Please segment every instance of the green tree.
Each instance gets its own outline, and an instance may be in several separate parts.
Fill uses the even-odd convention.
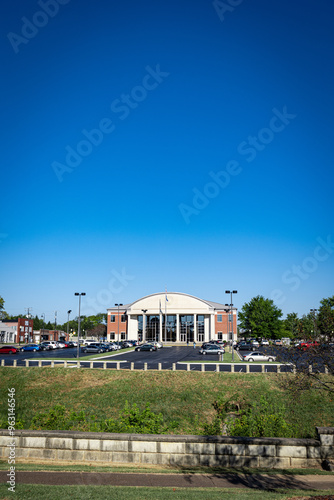
[[[327,390],[334,393],[334,348],[331,344],[334,340],[334,296],[329,298],[325,298],[320,301],[320,305],[317,315],[315,310],[302,317],[299,321],[299,334],[302,339],[308,341],[313,341],[311,346],[305,349],[298,350],[292,348],[285,353],[285,362],[289,364],[293,364],[296,372],[294,378],[290,373],[287,382],[287,386],[292,391],[303,391],[311,388]]]
[[[283,315],[282,311],[275,306],[273,301],[269,299],[266,299],[262,296],[256,296],[249,303],[245,303],[239,313],[239,326],[249,334],[255,337],[268,338],[274,339],[283,337],[284,329],[283,323],[280,319]]]
[[[7,317],[7,314],[4,308],[5,301],[4,300],[0,295],[0,320],[1,320]]]
[[[321,335],[328,341],[333,342],[334,336],[334,296],[329,298],[325,298],[321,300],[321,304],[317,318],[317,325],[319,329]]]
[[[302,339],[307,340],[314,338],[315,322],[313,314],[310,313],[306,315],[303,315],[299,322],[298,328],[299,332],[298,336]]]
[[[300,321],[298,317],[297,313],[289,313],[284,321],[284,325],[285,331],[286,336],[292,338],[298,338],[299,336],[299,323]]]

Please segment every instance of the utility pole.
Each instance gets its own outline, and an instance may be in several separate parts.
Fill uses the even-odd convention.
[[[232,363],[234,363],[234,343],[233,324],[233,310],[232,295],[238,293],[237,290],[229,291],[231,290],[226,290],[225,292],[226,294],[230,294],[230,308],[228,312],[229,312],[229,320],[231,323],[231,330],[232,348]]]
[[[26,336],[26,334],[24,335],[26,340],[30,339],[29,338],[29,324],[30,314],[30,310],[32,310],[32,307],[25,308],[26,312],[27,310],[27,316],[26,314],[28,321],[28,332]]]
[[[57,324],[57,311],[55,311],[55,324],[54,337],[54,341],[56,341],[56,334],[57,330],[56,332]]]

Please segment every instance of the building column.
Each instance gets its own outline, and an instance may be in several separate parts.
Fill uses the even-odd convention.
[[[194,341],[197,342],[197,315],[195,312],[194,317]]]
[[[212,313],[210,315],[210,340],[216,339],[215,338],[215,315],[216,314]]]
[[[162,342],[163,336],[162,320],[163,316],[161,311],[159,314],[159,341]],[[166,322],[166,319],[165,320]]]
[[[180,326],[179,313],[177,313],[176,316],[176,342],[180,342]]]
[[[143,313],[143,327],[142,338],[142,342],[146,343],[146,320],[147,322],[146,314]]]

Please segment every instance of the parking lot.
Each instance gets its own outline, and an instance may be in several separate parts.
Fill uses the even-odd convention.
[[[217,371],[218,355],[208,355],[204,356],[199,353],[199,347],[193,348],[193,346],[167,346],[152,352],[128,350],[106,353],[101,356],[93,356],[89,354],[84,354],[80,349],[80,359],[81,367],[86,368],[92,367],[97,368],[118,369],[131,369],[131,367],[136,370],[151,369],[156,370],[160,369],[165,370],[181,370],[202,371],[202,364],[205,364],[205,371]],[[47,351],[27,352],[21,352],[17,354],[0,356],[4,361],[6,366],[13,366],[15,359],[17,366],[25,366],[27,360],[29,360],[29,366],[38,366],[39,360],[43,366],[50,366],[52,359],[57,366],[57,360],[64,359],[70,361],[77,361],[77,348],[70,348],[66,349],[59,349]],[[247,368],[252,372],[261,372],[264,364],[266,372],[277,372],[277,364],[268,362],[260,364],[241,364],[236,363],[234,367],[234,372],[246,372]],[[224,372],[232,372],[231,363],[223,363],[219,367],[219,371]],[[290,368],[282,365],[280,371],[290,371]],[[240,361],[235,351],[234,356],[235,361]],[[246,350],[241,353],[246,355]],[[191,362],[190,369],[187,365]],[[94,361],[92,366],[91,361]]]

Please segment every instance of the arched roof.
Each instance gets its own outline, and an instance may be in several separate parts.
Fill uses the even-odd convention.
[[[222,310],[226,309],[226,305],[205,300],[186,293],[178,292],[159,292],[157,293],[151,294],[138,299],[126,307],[128,314],[135,313],[141,313],[142,309],[164,311],[165,309],[184,310],[194,311],[197,310],[206,311],[218,309]]]

